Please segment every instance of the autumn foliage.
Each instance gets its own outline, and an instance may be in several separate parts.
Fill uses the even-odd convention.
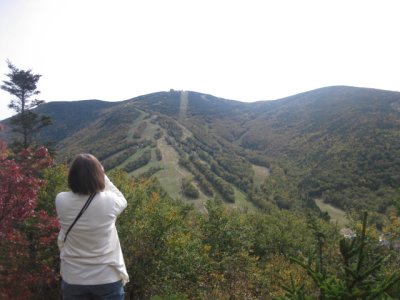
[[[46,148],[42,147],[24,149],[17,155],[8,150],[5,144],[0,141],[0,299],[34,299],[42,293],[38,290],[43,290],[57,279],[57,270],[54,270],[54,261],[49,259],[47,249],[54,243],[57,235],[58,225],[56,218],[51,216],[46,211],[37,209],[38,193],[46,182],[41,178],[43,170],[52,164],[52,160]]]
[[[209,299],[227,300],[232,299],[256,300],[261,299],[322,299],[321,295],[328,299],[331,292],[322,294],[322,287],[337,287],[336,283],[346,282],[347,268],[342,268],[340,237],[336,227],[315,215],[305,215],[287,210],[275,209],[272,213],[244,211],[231,208],[217,200],[209,200],[205,206],[206,212],[199,211],[186,202],[171,199],[154,178],[133,178],[121,170],[116,169],[107,174],[127,198],[128,206],[118,219],[117,227],[128,272],[132,280],[125,287],[126,299],[176,300]],[[0,141],[0,299],[60,299],[59,254],[56,241],[58,226],[54,210],[54,199],[56,194],[67,189],[67,167],[62,164],[54,164],[45,148],[28,149],[16,154],[8,150],[5,144]],[[375,228],[368,228],[368,237],[363,244],[362,263],[357,263],[361,271],[376,261],[382,262],[379,269],[374,270],[374,283],[383,283],[387,297],[400,294],[400,275],[391,273],[398,268],[400,256],[395,248],[399,237],[399,221],[397,210],[393,209],[393,214],[388,225],[382,230],[390,243],[388,248],[379,243]],[[318,273],[323,262],[323,274],[331,277],[310,277]],[[294,257],[300,262],[309,262],[312,269],[307,265],[295,263]],[[357,221],[352,228],[357,232]],[[349,266],[353,267],[353,260],[349,260]]]

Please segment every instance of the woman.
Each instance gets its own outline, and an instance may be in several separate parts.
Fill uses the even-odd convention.
[[[105,174],[102,165],[92,154],[80,154],[74,160],[70,168],[68,176],[68,185],[71,191],[58,193],[55,201],[58,218],[61,228],[58,238],[58,243],[61,261],[60,270],[62,281],[61,285],[64,299],[124,299],[123,287],[129,280],[124,261],[115,224],[117,217],[127,206],[127,201],[120,191],[115,187]],[[85,205],[86,208],[77,220],[77,217]],[[94,197],[90,203],[90,197]]]

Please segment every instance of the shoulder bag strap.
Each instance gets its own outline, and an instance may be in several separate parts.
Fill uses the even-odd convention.
[[[66,233],[64,239],[64,244],[70,231],[75,224],[85,211],[88,207],[93,199],[95,197],[96,193],[92,193],[89,197],[79,213],[72,224],[71,224]]]

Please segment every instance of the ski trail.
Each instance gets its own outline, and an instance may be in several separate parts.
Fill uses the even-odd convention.
[[[188,95],[189,95],[188,91],[181,91],[180,99],[180,103],[179,120],[181,120],[182,121],[186,119],[187,115],[188,99]]]

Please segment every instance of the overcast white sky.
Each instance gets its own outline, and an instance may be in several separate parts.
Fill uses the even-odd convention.
[[[144,94],[172,89],[197,91],[224,98],[243,101],[272,100],[321,87],[335,85],[348,85],[400,91],[400,22],[398,1],[374,0],[292,0],[261,1],[251,0],[140,0],[0,0],[0,81],[7,80],[7,58],[20,69],[32,69],[33,73],[42,74],[38,88],[42,92],[38,97],[47,101],[97,99],[112,101],[124,100]],[[11,98],[6,92],[0,90],[0,121],[14,113],[6,107]]]

